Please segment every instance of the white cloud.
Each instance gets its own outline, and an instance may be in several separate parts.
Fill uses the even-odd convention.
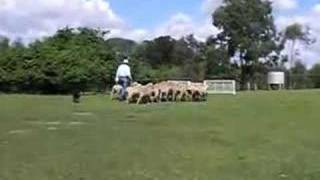
[[[156,28],[155,33],[156,35],[161,36],[166,35],[170,35],[174,37],[175,38],[179,38],[184,35],[193,33],[194,28],[192,19],[188,15],[181,13],[179,13],[173,16],[165,23]]]
[[[201,41],[205,41],[208,37],[212,35],[217,34],[218,30],[212,25],[211,19],[208,18],[204,21],[196,23],[189,15],[182,13],[177,13],[171,17],[165,22],[157,26],[153,29],[134,29],[130,28],[120,29],[111,30],[112,34],[108,37],[121,37],[131,39],[138,41],[149,40],[161,36],[165,36],[169,35],[173,38],[178,39],[188,35],[193,34],[195,38]]]
[[[210,14],[214,12],[217,8],[223,4],[223,0],[204,0],[202,4],[202,10],[206,13]]]
[[[104,29],[120,29],[125,27],[125,22],[113,12],[108,2],[103,0],[1,0],[4,2],[0,7],[0,33],[13,39],[17,38],[21,38],[28,42],[36,38],[46,35],[51,35],[58,29],[66,26],[75,27],[79,26],[96,27]]]
[[[217,29],[213,27],[210,20],[205,20],[207,21],[195,23],[195,21],[189,16],[185,14],[181,13],[178,13],[174,15],[165,23],[156,28],[154,32],[154,36],[158,36],[169,35],[177,39],[187,35],[194,34],[195,38],[199,39],[199,40],[203,41],[209,36],[217,33]]]
[[[273,2],[274,9],[275,8],[279,10],[289,10],[294,9],[298,7],[298,1],[296,0],[271,0],[269,1]]]

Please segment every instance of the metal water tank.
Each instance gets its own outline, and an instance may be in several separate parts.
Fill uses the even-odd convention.
[[[269,72],[268,75],[268,84],[271,85],[284,85],[285,83],[285,73],[283,72],[278,72],[272,71],[274,72]]]

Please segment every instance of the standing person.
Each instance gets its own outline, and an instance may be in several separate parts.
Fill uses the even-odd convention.
[[[126,57],[123,61],[124,62],[120,65],[119,66],[116,73],[116,77],[115,79],[116,83],[121,85],[122,87],[120,94],[120,100],[122,100],[122,101],[126,99],[126,91],[128,86],[129,86],[132,79],[131,72],[131,70],[129,66],[129,61]]]

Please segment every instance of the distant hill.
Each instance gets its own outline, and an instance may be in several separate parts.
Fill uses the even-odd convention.
[[[120,38],[111,38],[107,40],[107,43],[116,51],[127,53],[133,52],[132,51],[137,45],[138,44],[134,41],[126,39]]]

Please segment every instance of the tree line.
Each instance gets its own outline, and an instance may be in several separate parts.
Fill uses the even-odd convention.
[[[93,29],[83,28],[74,29],[70,28],[65,28],[60,30],[54,35],[43,40],[39,40],[25,46],[20,42],[15,42],[10,44],[8,39],[2,38],[0,45],[0,89],[3,91],[40,93],[68,93],[73,90],[86,90],[92,88],[97,90],[104,89],[111,82],[112,74],[116,65],[115,56],[105,40],[104,37],[107,32]]]
[[[196,81],[207,79],[236,79],[243,89],[250,88],[266,89],[266,73],[271,70],[278,70],[285,71],[289,77],[288,81],[291,88],[320,88],[320,65],[318,64],[309,70],[295,55],[295,45],[299,41],[310,45],[315,41],[309,37],[308,29],[298,24],[289,25],[285,30],[279,31],[275,28],[271,2],[259,0],[224,0],[224,4],[212,14],[213,25],[219,29],[219,33],[211,36],[204,42],[197,40],[192,34],[178,39],[167,36],[158,37],[154,39],[138,43],[131,40],[119,38],[105,39],[109,32],[104,30],[83,27],[77,28],[71,28],[67,27],[59,30],[52,36],[37,40],[27,45],[17,41],[11,41],[5,37],[0,37],[0,91],[10,92],[53,93],[69,93],[73,91],[103,91],[113,85],[116,68],[124,57],[129,57],[133,72],[134,79],[143,83],[151,81],[155,82],[168,79],[186,79]],[[291,44],[291,49],[289,54],[282,53],[286,44]]]

